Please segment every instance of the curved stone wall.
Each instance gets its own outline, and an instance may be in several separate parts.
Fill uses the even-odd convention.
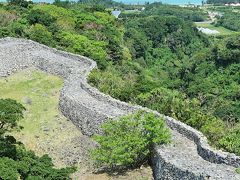
[[[234,173],[234,167],[240,167],[240,158],[236,155],[212,149],[208,144],[204,135],[198,131],[172,118],[162,115],[155,111],[139,106],[132,105],[122,102],[100,92],[95,88],[90,86],[87,82],[87,77],[91,70],[96,67],[96,63],[92,60],[88,58],[70,53],[65,52],[54,49],[29,40],[10,38],[0,39],[0,77],[4,77],[28,67],[36,67],[44,71],[64,78],[64,86],[61,91],[59,104],[59,108],[64,115],[80,128],[83,133],[90,136],[95,133],[101,133],[100,125],[109,118],[114,118],[135,112],[140,109],[146,110],[164,118],[174,134],[173,144],[181,141],[183,145],[175,146],[156,146],[152,156],[153,162],[153,170],[155,179],[204,179],[210,176],[219,179],[224,179],[227,177],[233,179],[240,179],[240,175]],[[180,154],[189,147],[192,148],[184,154]],[[175,153],[170,158],[168,155],[170,151]],[[188,147],[184,147],[184,144],[189,144]],[[187,161],[193,161],[190,165]],[[222,172],[218,172],[220,168]],[[175,157],[176,154],[180,155]],[[201,170],[198,169],[202,166]]]

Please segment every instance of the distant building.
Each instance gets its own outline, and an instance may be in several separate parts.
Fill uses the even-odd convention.
[[[121,11],[119,10],[114,10],[113,9],[112,14],[115,18],[118,18],[121,13]]]
[[[240,3],[228,3],[224,5],[226,6],[230,6],[239,7],[240,5]]]

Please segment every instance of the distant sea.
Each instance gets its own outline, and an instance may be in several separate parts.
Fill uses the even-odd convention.
[[[121,2],[127,4],[145,4],[145,2],[151,2],[149,3],[155,2],[159,2],[161,1],[162,3],[178,5],[182,5],[191,3],[192,4],[200,5],[202,2],[202,0],[116,0],[114,1]],[[33,0],[33,2],[47,2],[51,3],[55,0]],[[0,0],[0,2],[6,2],[6,0]],[[76,1],[78,0],[74,0]]]

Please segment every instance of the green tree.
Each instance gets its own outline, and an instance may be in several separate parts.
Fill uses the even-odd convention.
[[[48,29],[44,26],[40,24],[36,24],[32,26],[29,31],[29,36],[31,39],[43,44],[50,46],[54,46],[55,44],[54,39],[53,41],[52,33],[48,31]]]
[[[27,17],[28,20],[31,25],[37,24],[41,24],[45,26],[50,26],[52,24],[56,21],[56,18],[55,18],[50,15],[51,14],[40,9],[32,9],[29,13]]]
[[[102,125],[103,135],[97,135],[93,138],[99,143],[100,147],[92,151],[92,156],[98,165],[104,166],[108,169],[126,169],[126,168],[139,166],[148,160],[151,150],[154,144],[168,143],[170,140],[170,133],[165,124],[164,120],[155,116],[154,114],[150,113],[145,113],[141,111],[135,114],[126,116],[121,118],[117,120],[111,120]]]
[[[0,99],[0,136],[4,134],[4,133],[9,131],[17,127],[17,124],[19,120],[23,118],[23,112],[25,109],[25,107],[18,103],[14,100],[8,99]]]
[[[25,8],[29,7],[28,6],[31,2],[30,0],[30,2],[26,0],[8,0],[8,2],[12,5],[20,6]]]

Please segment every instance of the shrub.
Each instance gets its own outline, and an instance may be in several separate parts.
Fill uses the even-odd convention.
[[[10,131],[14,128],[18,127],[17,122],[21,119],[23,118],[23,111],[26,109],[21,104],[14,100],[10,99],[0,99],[0,136],[6,132]]]
[[[111,120],[107,122],[102,125],[103,135],[98,135],[94,136],[94,140],[98,142],[100,146],[96,149],[91,152],[92,156],[98,166],[102,166],[110,170],[114,170],[125,169],[139,166],[148,160],[150,153],[154,143],[160,144],[163,143],[168,143],[170,140],[170,131],[166,128],[165,123],[162,119],[157,117],[151,113],[145,113],[141,111],[135,114],[122,117],[117,120]]]
[[[117,98],[123,101],[129,101],[136,93],[136,87],[135,89],[137,78],[135,74],[130,72],[123,77],[122,77],[120,73],[121,69],[114,68],[112,65],[109,65],[105,71],[102,71],[98,69],[93,70],[88,78],[89,82],[99,89],[101,91],[106,93],[113,97]]]
[[[28,20],[31,25],[39,23],[38,24],[46,25],[44,26],[49,26],[54,23],[56,19],[50,15],[50,14],[43,11],[39,9],[34,9],[30,11],[28,16],[27,17]]]
[[[60,45],[66,49],[66,50],[92,58],[96,61],[97,61],[99,69],[100,68],[105,68],[107,65],[107,60],[106,62],[107,56],[107,54],[105,50],[106,48],[106,43],[102,41],[95,41],[91,40],[85,36],[81,35],[73,34],[68,32],[64,32],[59,35],[60,41]]]
[[[9,4],[24,7],[22,8],[27,8],[29,4],[33,3],[25,0],[9,0],[9,2],[8,0]]]
[[[237,167],[236,172],[240,174],[240,168],[238,168]]]
[[[40,24],[36,24],[31,27],[29,35],[30,39],[34,40],[40,43],[50,46],[54,45],[53,40],[52,33],[48,31],[46,27]]]
[[[240,127],[239,127],[237,128],[236,128],[231,131],[222,137],[219,142],[219,146],[224,149],[230,152],[231,152],[235,153],[239,155],[240,153]]]

